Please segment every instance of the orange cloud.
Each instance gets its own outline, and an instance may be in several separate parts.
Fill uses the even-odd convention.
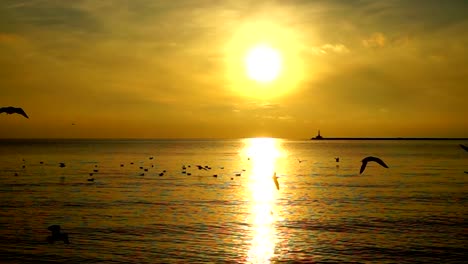
[[[341,54],[350,52],[349,50],[345,45],[341,44],[324,44],[323,46],[311,48],[315,54],[327,54],[330,52]]]
[[[367,48],[380,48],[384,47],[387,43],[387,37],[382,33],[378,32],[373,34],[367,39],[362,40],[363,45]]]
[[[21,38],[17,35],[8,33],[4,33],[0,32],[0,43],[11,43],[18,42],[20,39]]]

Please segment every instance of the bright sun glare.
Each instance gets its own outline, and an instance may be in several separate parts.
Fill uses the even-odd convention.
[[[276,161],[281,155],[281,151],[278,139],[268,138],[253,138],[245,141],[246,145],[245,154],[249,159],[252,165],[252,174],[250,180],[251,197],[248,198],[251,202],[251,210],[252,214],[251,223],[253,228],[251,246],[248,253],[248,263],[270,263],[270,259],[274,256],[275,252],[276,237],[275,222],[275,217],[272,212],[275,211],[275,200],[278,193],[273,182],[272,177],[274,173],[276,165]]]
[[[281,72],[282,68],[282,60],[281,56],[279,52],[273,48],[265,44],[261,44],[256,46],[249,50],[245,58],[245,62],[246,72],[249,78],[259,82],[265,83],[270,82],[274,80],[278,77]]]
[[[265,100],[269,100],[274,98],[278,98],[301,86],[304,78],[304,66],[302,53],[303,47],[303,42],[301,32],[295,30],[286,24],[282,24],[281,21],[274,21],[258,17],[244,22],[233,28],[233,33],[224,48],[226,86],[233,92],[243,96]]]

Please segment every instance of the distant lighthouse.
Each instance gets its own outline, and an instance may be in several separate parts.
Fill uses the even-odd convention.
[[[320,135],[320,130],[318,130],[318,135],[316,137],[312,138],[312,139],[316,140],[320,140],[324,138]]]

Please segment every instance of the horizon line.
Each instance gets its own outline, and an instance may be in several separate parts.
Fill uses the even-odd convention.
[[[31,138],[27,137],[9,138],[0,138],[1,141],[10,140],[235,140],[240,139],[263,138],[272,138],[288,140],[311,140],[315,141],[332,140],[468,140],[468,137],[332,137],[314,138],[316,137],[308,138],[292,138],[270,137],[261,136],[257,137],[244,137],[228,138],[230,137],[222,138],[198,137],[189,138],[191,137],[181,138],[163,138],[165,137],[157,138],[151,138],[133,137],[123,138],[117,137],[113,138],[111,137],[107,138],[97,137],[96,138],[90,137],[65,137],[61,138],[57,137],[45,137]]]
[[[468,140],[468,138],[464,137],[326,137],[318,138],[312,137],[314,138],[310,138],[310,140],[318,140],[316,141],[325,140]]]

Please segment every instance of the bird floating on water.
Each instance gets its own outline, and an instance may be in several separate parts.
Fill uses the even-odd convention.
[[[52,244],[53,243],[56,241],[62,241],[66,244],[69,244],[68,234],[66,233],[61,233],[60,230],[61,229],[60,225],[52,225],[48,227],[48,230],[52,232],[52,235],[47,237],[47,241]]]
[[[208,168],[208,166],[202,167],[204,166],[198,165],[196,165],[200,171],[201,170],[204,169],[202,170],[207,170]]]
[[[15,114],[19,114],[27,118],[29,118],[28,116],[22,108],[14,107],[10,106],[8,107],[1,107],[0,109],[0,113],[12,114],[17,113]]]
[[[388,168],[388,166],[379,158],[371,156],[368,156],[362,160],[362,165],[360,169],[360,174],[362,174],[366,167],[367,163],[372,161],[377,163],[386,168]]]

